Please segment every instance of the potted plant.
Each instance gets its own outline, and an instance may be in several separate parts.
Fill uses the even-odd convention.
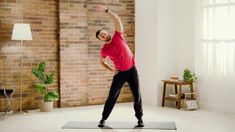
[[[35,75],[37,79],[34,83],[33,86],[35,89],[43,95],[43,100],[40,106],[40,110],[43,112],[48,112],[53,110],[53,101],[59,99],[59,94],[55,91],[49,91],[49,89],[54,80],[55,71],[50,72],[52,73],[47,73],[46,70],[46,63],[44,62],[40,62],[38,66],[39,67],[34,67],[32,70],[33,75]]]
[[[195,73],[192,73],[187,67],[184,71],[183,76],[183,80],[187,82],[193,82],[191,83],[196,82],[197,78],[195,75]]]

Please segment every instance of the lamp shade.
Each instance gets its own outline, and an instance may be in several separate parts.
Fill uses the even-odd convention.
[[[12,40],[32,40],[32,35],[31,31],[30,26],[29,24],[21,23],[18,23],[14,24],[12,35]]]

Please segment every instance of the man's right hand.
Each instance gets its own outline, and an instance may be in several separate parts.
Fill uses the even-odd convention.
[[[115,68],[111,67],[107,62],[106,64],[106,58],[102,58],[101,56],[100,61],[101,65],[103,66],[110,71],[115,74],[119,73],[118,72]]]

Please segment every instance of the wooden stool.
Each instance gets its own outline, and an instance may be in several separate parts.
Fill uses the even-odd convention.
[[[191,86],[190,87],[190,92],[193,93],[193,83],[191,82],[186,82],[182,80],[175,81],[167,80],[162,80],[164,84],[163,89],[162,103],[162,107],[166,106],[165,105],[165,100],[174,101],[176,101],[176,108],[177,106],[179,110],[180,108],[181,102],[181,98],[183,94],[182,91],[182,86],[187,85]],[[166,97],[166,87],[167,89],[166,85],[168,84],[176,86],[175,87],[175,94],[178,96],[174,97]],[[191,95],[191,98],[194,98],[194,95]]]

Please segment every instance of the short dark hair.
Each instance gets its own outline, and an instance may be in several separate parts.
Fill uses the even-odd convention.
[[[99,39],[101,39],[97,36],[99,36],[101,30],[98,30],[96,33],[96,38]]]

